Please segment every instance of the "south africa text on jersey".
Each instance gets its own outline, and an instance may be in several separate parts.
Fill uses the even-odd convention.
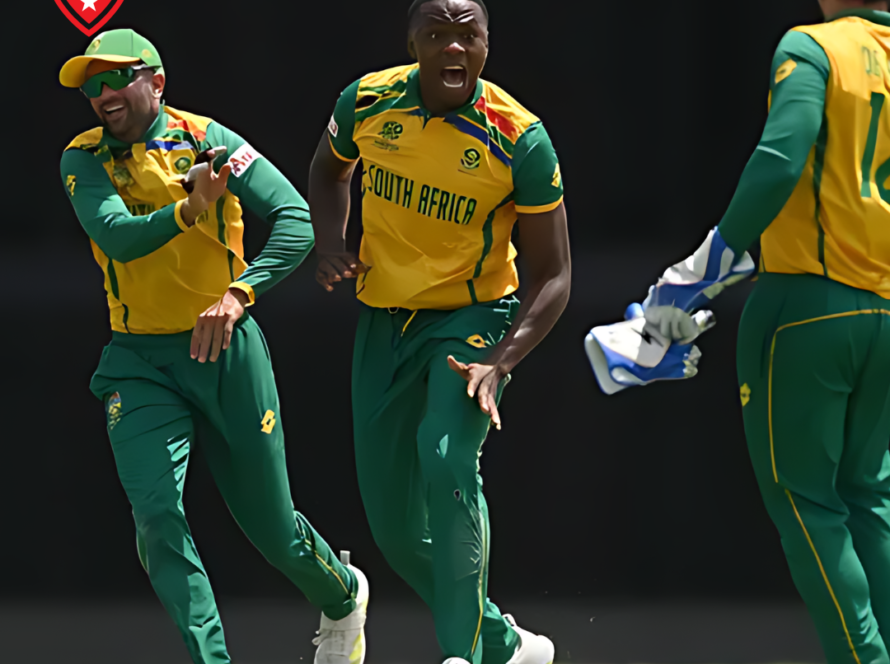
[[[426,216],[463,225],[469,224],[473,219],[477,205],[476,199],[423,184],[417,190],[414,180],[393,173],[371,163],[367,168],[363,194],[370,193],[378,197],[411,210],[412,204],[416,204],[415,211]]]

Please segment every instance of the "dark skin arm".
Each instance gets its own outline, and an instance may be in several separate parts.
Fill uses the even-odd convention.
[[[496,345],[484,364],[464,364],[449,356],[449,366],[468,381],[468,395],[478,399],[482,411],[489,415],[496,428],[501,430],[501,420],[496,403],[498,386],[524,357],[546,337],[563,312],[569,299],[571,283],[571,263],[566,213],[564,203],[554,210],[540,214],[519,214],[518,219],[522,256],[528,271],[529,288],[515,320],[505,338]]]
[[[493,350],[485,364],[463,364],[452,357],[448,358],[449,366],[467,380],[469,397],[478,399],[481,409],[490,416],[495,426],[501,429],[501,420],[495,403],[498,386],[523,358],[546,337],[564,310],[570,294],[571,264],[565,206],[561,205],[553,211],[541,214],[519,214],[518,219],[523,258],[528,269],[529,290],[514,322],[505,338]],[[368,269],[353,253],[345,251],[344,241],[350,201],[349,185],[356,163],[342,161],[333,153],[326,133],[320,141],[310,170],[309,197],[318,255],[317,282],[330,292],[335,284],[344,279],[354,278]]]
[[[328,136],[326,131],[320,140],[310,168],[308,199],[312,213],[311,220],[315,236],[315,245],[318,261],[315,280],[330,293],[335,284],[345,279],[352,279],[368,270],[353,253],[345,250],[345,236],[350,206],[350,184],[357,162],[347,162],[337,157],[331,148]]]

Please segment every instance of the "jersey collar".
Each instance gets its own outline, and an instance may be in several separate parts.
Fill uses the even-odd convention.
[[[167,125],[165,106],[161,104],[157,117],[145,134],[137,143],[146,143],[151,140],[161,136],[166,131]],[[106,145],[113,150],[126,149],[131,147],[131,143],[126,143],[115,138],[107,131],[103,131],[102,144]]]
[[[408,82],[407,93],[413,104],[425,111],[428,116],[430,115],[426,108],[424,107],[420,88],[420,71],[419,67],[415,67],[408,75]],[[457,115],[464,114],[474,107],[482,96],[484,91],[484,85],[481,78],[479,78],[473,95],[465,105],[447,113],[447,115]]]
[[[843,18],[852,17],[862,18],[876,24],[890,27],[890,13],[876,10],[860,9],[850,9],[838,13],[830,17],[829,22]]]

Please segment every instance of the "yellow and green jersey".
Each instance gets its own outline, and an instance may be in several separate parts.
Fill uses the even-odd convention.
[[[298,266],[314,244],[307,203],[281,173],[241,137],[210,119],[162,106],[158,117],[141,142],[130,145],[116,140],[101,127],[84,133],[73,140],[62,155],[61,177],[79,220],[90,238],[95,259],[103,271],[113,331],[137,334],[171,334],[193,329],[199,315],[233,286],[246,292],[251,302]],[[233,167],[226,193],[189,229],[182,220],[180,210],[187,196],[182,184],[197,155],[205,149],[225,145],[229,151],[214,164],[216,170],[226,161]],[[242,204],[273,226],[271,237],[262,253],[248,266],[244,258]]]
[[[357,298],[372,307],[447,310],[498,299],[519,288],[511,233],[518,215],[552,211],[562,203],[563,189],[558,159],[541,121],[498,87],[480,79],[468,104],[442,117],[432,117],[422,105],[417,64],[368,74],[348,87],[339,99],[328,130],[333,151],[344,161],[362,160],[363,239],[359,258],[371,269],[357,280]]]
[[[754,238],[752,232],[761,232],[761,271],[791,274],[816,274],[890,299],[890,98],[890,13],[856,9],[841,14],[822,25],[797,27],[783,38],[773,62],[770,114],[764,134],[743,176],[736,196],[720,226],[721,234],[736,251],[744,249]]]

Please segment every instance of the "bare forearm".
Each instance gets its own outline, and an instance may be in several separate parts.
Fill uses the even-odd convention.
[[[571,275],[569,270],[565,270],[532,286],[524,299],[516,318],[507,335],[495,348],[489,363],[498,365],[503,373],[508,373],[548,335],[564,311],[569,300]]]
[[[332,176],[314,162],[310,171],[309,186],[309,202],[312,213],[311,221],[313,226],[317,251],[324,253],[343,252],[345,247],[345,236],[350,207],[350,188],[349,179],[343,180]]]

